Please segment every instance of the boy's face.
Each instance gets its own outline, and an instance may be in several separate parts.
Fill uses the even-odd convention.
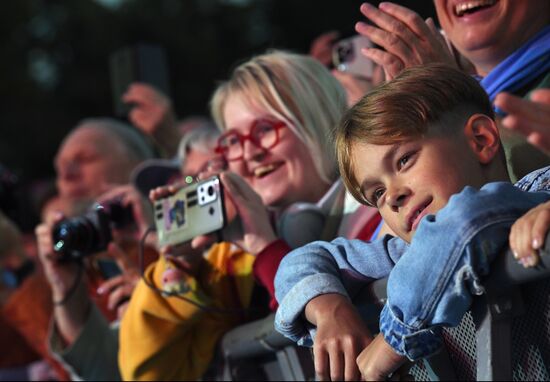
[[[359,184],[364,197],[378,208],[384,220],[396,234],[410,243],[421,219],[426,215],[434,214],[446,205],[451,195],[461,191],[467,185],[480,187],[485,183],[480,164],[468,145],[464,136],[459,134],[451,137],[431,136],[389,145],[377,145],[366,143],[353,143],[351,155],[355,165],[352,170]]]

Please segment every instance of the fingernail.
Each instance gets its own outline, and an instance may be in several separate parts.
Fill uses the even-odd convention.
[[[513,251],[513,255],[515,259],[519,259],[519,254],[515,251]]]
[[[526,258],[521,258],[517,261],[525,268],[529,267],[528,266],[527,261],[526,263]]]
[[[528,264],[531,267],[535,266],[537,264],[538,260],[536,256],[534,255],[531,256],[527,258]]]
[[[105,291],[106,290],[102,287],[98,287],[97,289],[97,293],[100,295],[102,295]]]
[[[541,242],[538,238],[534,238],[532,242],[532,247],[535,249],[539,249],[541,246]]]
[[[366,2],[362,4],[361,6],[362,8],[371,9],[375,7],[369,3]]]

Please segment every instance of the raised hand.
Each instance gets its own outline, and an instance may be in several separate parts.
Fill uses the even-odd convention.
[[[365,36],[383,49],[371,48],[363,50],[363,54],[384,68],[386,80],[389,81],[406,68],[432,62],[442,62],[457,66],[454,58],[444,38],[438,30],[431,18],[425,21],[414,11],[396,4],[384,2],[377,8],[368,3],[363,3],[360,8],[364,16],[373,22],[375,26],[362,22],[356,23],[356,31]]]
[[[152,136],[157,142],[161,146],[167,151],[167,156],[172,157],[176,154],[180,136],[176,126],[176,116],[170,99],[152,86],[145,83],[134,82],[130,85],[126,92],[122,95],[122,100],[126,103],[133,105],[128,117],[131,123],[148,135]]]
[[[530,99],[524,99],[505,92],[498,94],[495,99],[494,104],[508,115],[501,120],[501,126],[507,129],[515,131],[520,133],[526,137],[528,142],[544,151],[550,156],[550,89],[539,89],[534,91],[530,95]]]

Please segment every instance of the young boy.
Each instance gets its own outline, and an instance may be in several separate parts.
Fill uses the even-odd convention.
[[[442,65],[428,65],[409,69],[367,95],[347,112],[336,132],[336,143],[341,175],[349,190],[359,202],[376,206],[385,221],[399,237],[386,236],[372,243],[338,238],[331,243],[316,242],[289,253],[280,265],[275,282],[276,294],[280,305],[275,320],[276,330],[304,345],[312,345],[311,336],[315,334],[314,354],[316,370],[321,379],[359,379],[356,357],[365,345],[369,345],[359,359],[364,378],[384,378],[407,359],[416,360],[434,353],[441,347],[440,327],[458,325],[471,302],[471,295],[484,293],[479,278],[488,273],[491,260],[506,248],[511,225],[523,214],[550,199],[550,193],[533,191],[550,190],[550,167],[529,175],[516,188],[510,183],[491,104],[485,92],[475,80],[459,71]],[[350,302],[365,283],[388,275],[388,299],[380,316],[380,335],[371,343],[371,336]],[[528,250],[525,264],[534,263]]]

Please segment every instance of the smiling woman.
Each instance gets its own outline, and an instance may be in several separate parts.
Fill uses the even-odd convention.
[[[202,308],[192,307],[184,301],[164,299],[140,284],[135,291],[120,328],[120,362],[123,379],[164,379],[168,378],[195,379],[203,373],[214,352],[217,341],[225,332],[238,324],[239,313],[250,314],[259,308],[275,310],[277,305],[274,295],[274,277],[280,261],[292,248],[317,239],[331,239],[339,235],[347,236],[344,208],[362,215],[361,238],[369,239],[380,219],[372,208],[345,204],[345,193],[342,183],[337,180],[336,166],[330,133],[347,107],[345,91],[327,68],[310,56],[280,51],[273,51],[252,58],[235,69],[228,80],[220,85],[212,97],[212,115],[223,132],[216,150],[225,157],[229,170],[220,174],[227,199],[234,205],[243,229],[225,242],[211,246],[198,271],[188,270],[196,279],[197,290],[193,291],[194,301],[199,301]],[[162,273],[167,266],[165,260],[160,260],[145,273],[152,283],[159,285]],[[297,224],[292,219],[293,208],[305,210],[309,217]],[[252,297],[268,291],[270,302],[256,300]],[[168,330],[159,334],[159,325]],[[260,289],[254,289],[254,281],[258,281]],[[189,337],[189,333],[197,333],[195,338]]]

